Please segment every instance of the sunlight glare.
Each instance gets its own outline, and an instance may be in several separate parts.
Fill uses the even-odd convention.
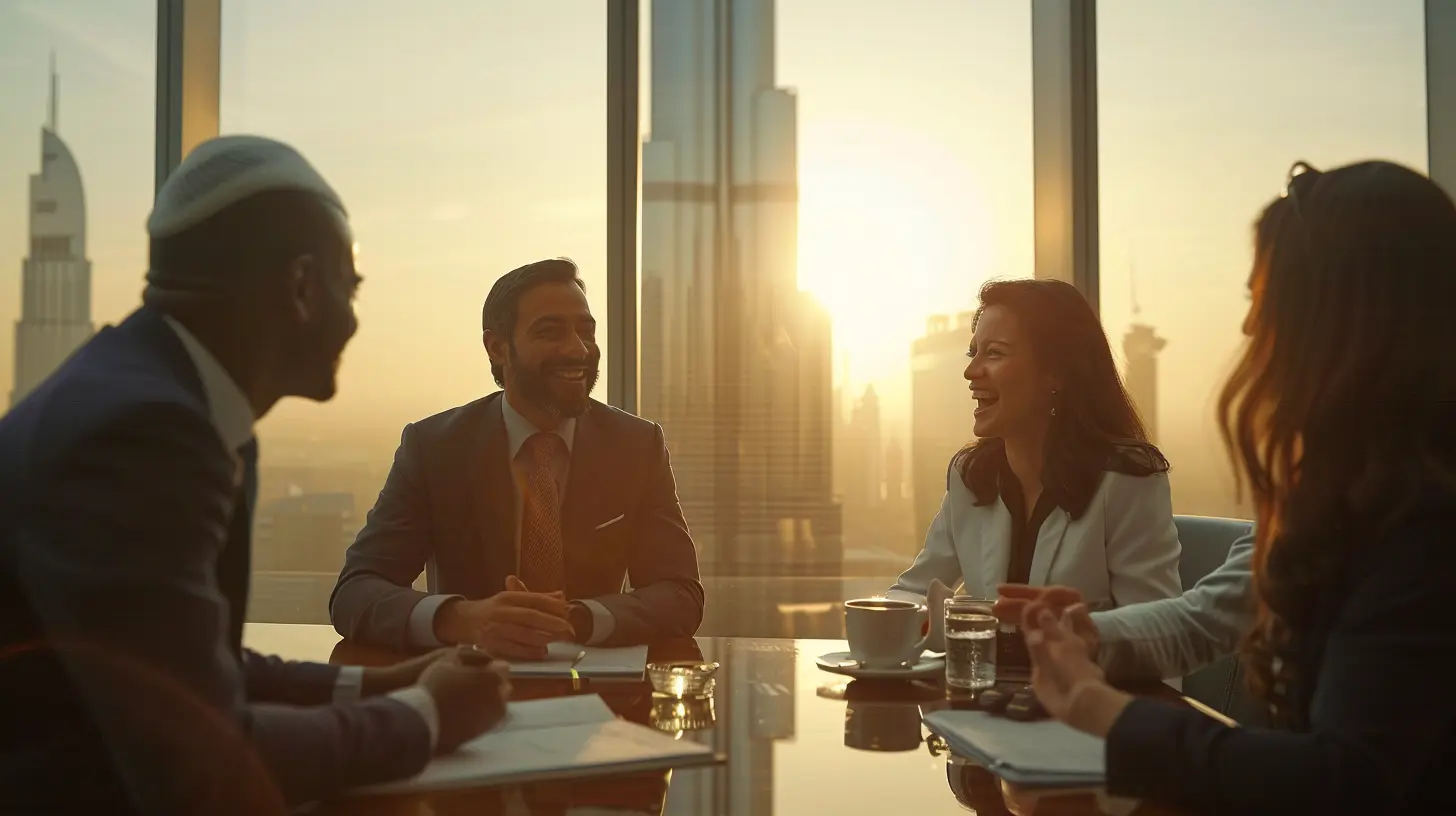
[[[990,253],[988,218],[972,182],[962,178],[946,183],[961,168],[946,161],[946,156],[901,134],[867,134],[857,128],[852,139],[826,139],[821,161],[802,165],[799,256],[799,286],[814,293],[830,312],[834,323],[836,360],[848,360],[849,370],[835,373],[861,383],[899,375],[908,367],[911,342],[924,333],[927,316],[973,308],[976,289],[987,278]],[[865,153],[896,156],[896,161],[865,161]]]

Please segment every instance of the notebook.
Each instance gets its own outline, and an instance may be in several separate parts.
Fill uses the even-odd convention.
[[[1020,722],[980,711],[960,710],[939,710],[926,715],[923,720],[929,729],[943,738],[954,753],[977,762],[1000,777],[1016,784],[1041,787],[1081,787],[1103,785],[1106,774],[1104,740],[1081,732],[1055,720]]]
[[[648,652],[647,645],[613,648],[583,646],[565,642],[556,642],[548,645],[546,659],[538,661],[510,661],[512,677],[529,678],[571,677],[573,668],[580,678],[643,680]]]
[[[411,779],[354,789],[350,795],[400,794],[634,772],[709,764],[719,761],[710,746],[675,740],[672,735],[618,719],[600,697],[593,694],[514,703],[508,703],[506,719],[493,730],[463,745],[456,752],[435,758],[421,773]]]

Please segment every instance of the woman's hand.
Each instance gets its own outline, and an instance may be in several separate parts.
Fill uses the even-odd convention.
[[[1086,641],[1075,631],[1074,621],[1087,613],[1081,604],[1063,608],[1058,616],[1043,602],[1031,602],[1024,609],[1022,625],[1032,664],[1032,686],[1039,700],[1051,715],[1073,727],[1099,737],[1105,737],[1132,697],[1107,685],[1102,669],[1090,657]]]
[[[1032,586],[1020,584],[1001,584],[998,589],[998,598],[993,608],[993,614],[1004,623],[1017,626],[1022,625],[1026,608],[1033,603],[1039,603],[1049,609],[1054,615],[1061,616],[1065,610],[1068,614],[1063,620],[1064,625],[1069,619],[1072,625],[1071,631],[1084,641],[1089,657],[1096,659],[1100,649],[1100,635],[1080,592],[1074,588],[1059,586]]]

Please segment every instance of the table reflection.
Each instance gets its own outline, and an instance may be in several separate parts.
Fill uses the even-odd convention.
[[[921,704],[942,699],[943,693],[940,688],[926,683],[873,680],[853,680],[844,687],[842,694],[845,704],[845,727],[843,744],[852,749],[882,752],[914,751],[920,748],[925,731],[922,721]]]
[[[696,661],[720,664],[712,697],[679,699],[655,695],[648,682],[519,680],[514,683],[517,700],[597,692],[619,716],[712,748],[727,761],[720,765],[679,771],[563,781],[421,796],[342,800],[320,807],[321,813],[436,814],[632,814],[764,816],[810,814],[932,814],[976,812],[984,816],[1004,814],[1125,814],[1154,812],[1089,791],[1050,795],[1004,785],[986,770],[950,754],[921,724],[922,712],[946,705],[966,705],[964,698],[949,700],[937,682],[863,681],[823,672],[815,666],[815,656],[844,648],[843,641],[701,638],[652,646],[650,661]],[[251,624],[244,635],[249,647],[290,658],[370,665],[392,662],[398,656],[341,642],[328,626]]]

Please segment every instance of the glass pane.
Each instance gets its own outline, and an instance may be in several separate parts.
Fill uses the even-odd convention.
[[[605,347],[606,164],[605,5],[597,0],[535,0],[529,3],[430,3],[418,8],[390,0],[229,0],[224,4],[221,131],[258,133],[288,141],[305,154],[341,193],[356,235],[364,284],[359,301],[360,330],[345,354],[338,397],[324,406],[292,400],[280,405],[259,426],[262,459],[250,618],[257,621],[326,623],[328,600],[347,548],[372,508],[405,425],[496,391],[481,342],[481,308],[487,292],[500,275],[527,262],[565,255],[578,262]],[[604,400],[608,373],[604,367],[594,396]]]
[[[842,598],[882,591],[913,558],[944,492],[947,462],[970,435],[971,400],[961,376],[968,339],[965,316],[985,279],[1031,275],[1033,257],[1030,7],[1027,3],[918,2],[908,5],[854,0],[786,0],[779,2],[660,1],[643,3],[641,286],[641,409],[665,428],[686,516],[698,546],[708,595],[704,634],[840,636]]]
[[[66,3],[0,3],[0,177],[0,261],[6,271],[0,307],[0,380],[5,390],[1,411],[29,392],[102,325],[118,322],[137,306],[148,253],[144,223],[151,206],[154,175],[156,4],[150,0],[78,0]]]
[[[1301,0],[1281,3],[1105,0],[1098,5],[1101,268],[1101,315],[1108,334],[1125,358],[1128,385],[1172,465],[1171,480],[1175,513],[1248,518],[1251,510],[1235,498],[1230,465],[1214,422],[1215,400],[1239,346],[1252,258],[1251,226],[1261,207],[1281,191],[1291,162],[1302,159],[1324,168],[1367,158],[1386,158],[1423,170],[1427,169],[1423,4],[1418,0],[1374,4],[1353,0]]]

